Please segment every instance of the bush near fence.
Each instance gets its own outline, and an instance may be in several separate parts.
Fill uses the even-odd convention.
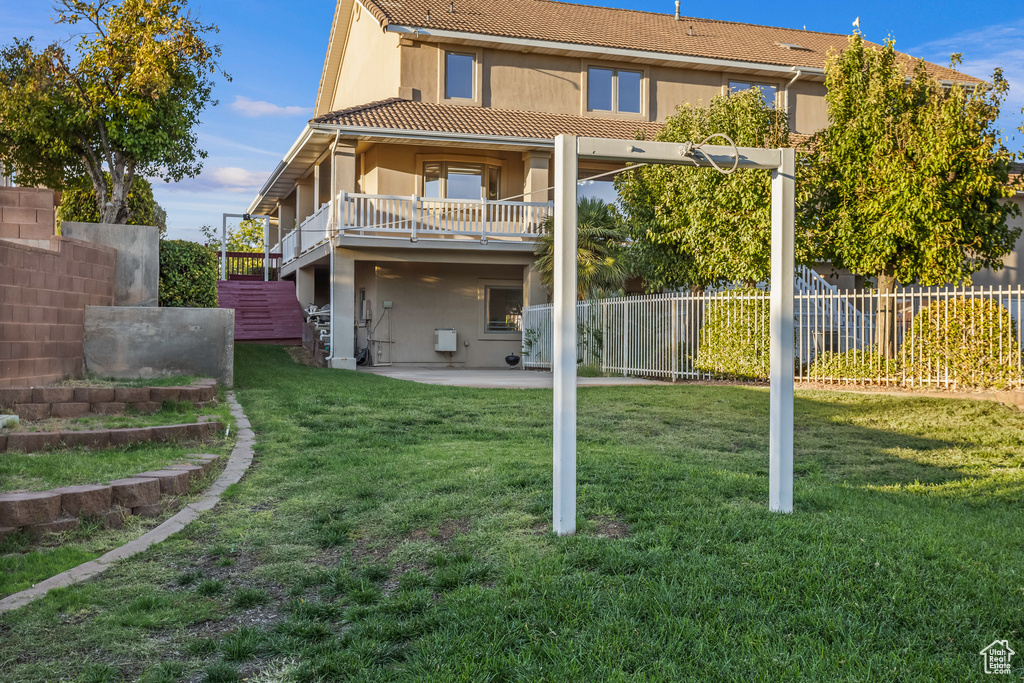
[[[763,291],[756,289],[737,289],[719,293],[705,304],[697,354],[696,368],[711,375],[747,379],[768,379],[770,359],[769,300]]]
[[[927,383],[939,381],[961,388],[991,387],[999,389],[1020,383],[1022,376],[1022,360],[1016,326],[1009,311],[998,302],[990,299],[954,298],[934,302],[920,310],[913,320],[911,334],[906,337],[900,355],[906,359],[904,370],[907,380]]]
[[[877,348],[873,346],[865,349],[853,349],[843,352],[824,351],[817,354],[807,370],[808,380],[827,378],[832,381],[857,380],[873,380],[899,376],[899,359],[886,359],[881,357]]]
[[[216,253],[207,247],[187,240],[160,240],[160,253],[159,305],[166,307],[216,307],[218,303],[217,282],[219,271]]]

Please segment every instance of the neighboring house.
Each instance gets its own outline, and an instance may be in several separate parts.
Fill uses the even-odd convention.
[[[4,164],[0,161],[0,187],[13,187],[15,184],[12,175],[5,169]]]
[[[1021,214],[1009,220],[1008,224],[1023,229],[1017,241],[1014,250],[1003,258],[1003,268],[998,271],[986,269],[975,274],[972,278],[972,284],[976,286],[1017,286],[1024,285],[1024,190],[1018,190],[1013,197],[1008,200],[1015,203],[1020,210]],[[1020,168],[1018,167],[1016,176],[1011,177],[1011,181],[1019,181]]]
[[[531,263],[539,226],[550,210],[553,137],[558,134],[634,139],[639,132],[651,137],[679,104],[707,104],[715,95],[755,87],[788,114],[792,131],[806,136],[826,124],[824,69],[827,52],[846,47],[847,36],[537,0],[498,3],[480,0],[437,1],[338,0],[313,117],[249,207],[247,213],[272,215],[272,239],[284,253],[283,276],[294,279],[301,305],[333,303],[336,334],[333,367],[354,367],[357,349],[368,348],[373,362],[501,366],[505,355],[520,348],[519,315],[522,306],[545,302],[545,292]],[[455,351],[435,351],[436,328],[456,329]],[[927,68],[943,82],[977,80],[930,63]],[[579,169],[583,179],[615,168],[595,163]],[[583,185],[582,192],[608,193],[607,179]]]

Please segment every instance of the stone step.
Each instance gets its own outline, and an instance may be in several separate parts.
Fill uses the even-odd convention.
[[[190,473],[186,471],[167,469],[150,471],[140,473],[135,477],[142,478],[153,478],[158,480],[160,484],[160,492],[165,495],[183,495],[188,493],[190,485]]]
[[[56,519],[60,513],[61,507],[61,495],[50,491],[38,492],[0,494],[0,527],[21,527],[48,523]]]
[[[127,508],[134,508],[153,504],[158,502],[160,497],[160,482],[154,478],[139,478],[134,477],[110,481],[114,503]]]

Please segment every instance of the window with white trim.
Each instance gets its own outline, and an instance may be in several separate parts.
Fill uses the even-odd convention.
[[[500,185],[500,167],[488,164],[453,161],[428,161],[423,163],[423,197],[428,198],[442,198],[478,200],[482,198],[493,200],[499,199]]]
[[[592,111],[604,111],[616,113],[629,113],[640,114],[642,110],[642,87],[643,73],[639,71],[624,70],[615,68],[597,67],[589,67],[587,74],[587,110]]]

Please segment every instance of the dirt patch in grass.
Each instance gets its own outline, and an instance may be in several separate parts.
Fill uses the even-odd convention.
[[[591,519],[590,522],[594,524],[593,535],[602,538],[618,539],[630,537],[631,533],[629,525],[622,520],[606,516],[602,516]]]
[[[447,546],[456,536],[468,533],[472,527],[469,519],[457,519],[443,522],[436,530],[430,529],[420,529],[412,532],[408,537],[414,540],[428,540],[440,543]]]
[[[314,361],[312,354],[302,346],[290,346],[285,348],[289,356],[296,363],[310,367],[317,367]]]

